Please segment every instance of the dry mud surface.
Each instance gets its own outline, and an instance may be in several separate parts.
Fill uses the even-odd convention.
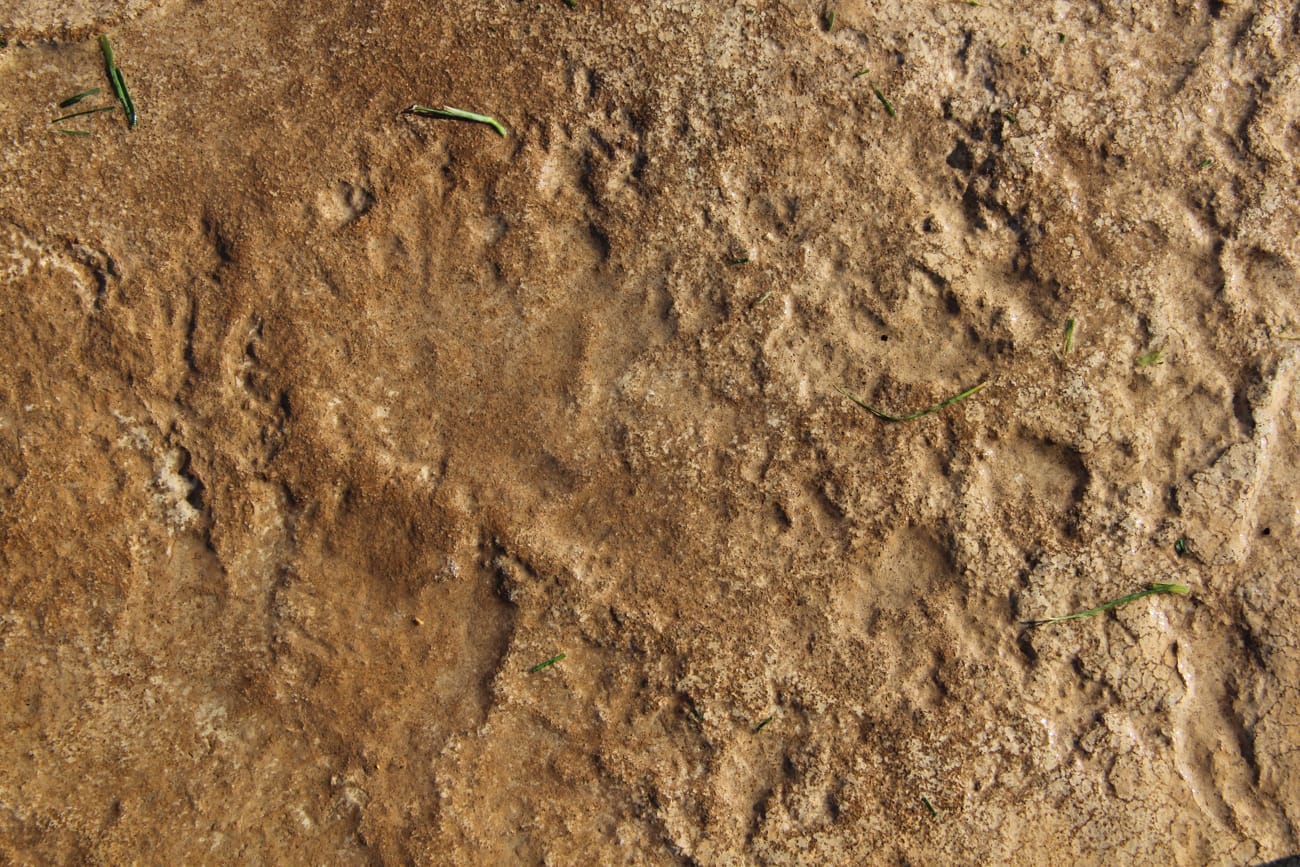
[[[0,859],[17,863],[859,864],[1255,864],[1300,849],[1300,631],[1297,358],[1300,347],[1300,10],[1286,2],[835,3],[393,2],[296,4],[166,2],[19,3],[1,16],[0,585]],[[86,138],[52,133],[57,101],[106,79],[95,36],[109,32],[141,116],[133,131],[118,111],[81,118]],[[1185,582],[1191,594],[1151,596],[1091,618],[1027,629],[1019,621],[1077,611],[1156,582]],[[892,425],[857,408],[836,386],[901,415],[986,381],[981,392],[922,419]],[[509,131],[399,114],[410,103],[460,106],[498,116]]]

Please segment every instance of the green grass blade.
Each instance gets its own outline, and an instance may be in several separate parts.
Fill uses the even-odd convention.
[[[121,94],[124,108],[128,122],[129,128],[136,128],[138,119],[135,105],[126,84],[120,68],[115,67],[113,71],[113,75],[117,88]]]
[[[1067,615],[1030,621],[1022,621],[1023,625],[1034,627],[1042,625],[1092,617],[1114,608],[1151,595],[1166,594],[1186,595],[1190,590],[1186,585],[1173,583],[1152,583],[1148,588],[1101,604],[1093,608]]]
[[[115,59],[110,40],[106,35],[99,36],[99,42],[104,59],[106,68],[110,70],[115,68]]]
[[[884,107],[887,113],[891,118],[895,118],[897,115],[896,111],[892,103],[873,82],[870,86],[875,95]]]
[[[56,123],[75,118],[106,111],[112,111],[115,107],[110,105],[97,107],[67,114],[54,118],[50,123]]]
[[[1072,352],[1074,339],[1076,328],[1076,320],[1073,318],[1068,318],[1065,324],[1065,330],[1063,354],[1068,355]]]
[[[537,673],[565,659],[567,655],[566,653],[560,653],[544,661],[533,666],[529,669],[529,673]]]
[[[757,724],[757,726],[753,729],[753,733],[756,734],[760,732],[769,724],[773,721],[775,715],[771,715],[766,718]]]
[[[91,135],[91,132],[86,130],[68,129],[58,129],[53,131],[62,135],[79,136],[83,137]]]
[[[938,818],[939,814],[938,810],[933,805],[926,795],[921,795],[920,798],[922,802],[926,807],[934,818]]]
[[[432,108],[416,104],[405,109],[403,113],[435,118],[459,120],[480,123],[490,126],[502,137],[507,137],[507,130],[499,121],[489,116],[447,106],[440,108]]]
[[[988,385],[988,381],[984,381],[929,408],[904,416],[897,416],[886,413],[869,405],[843,387],[837,386],[837,390],[860,407],[875,416],[885,421],[894,422],[900,422],[914,420],[936,412],[950,405],[970,397]]]
[[[105,63],[107,74],[114,91],[115,96],[122,105],[128,122],[128,126],[132,128],[136,127],[138,118],[135,106],[119,67],[116,65],[114,53],[109,38],[105,35],[100,35],[99,42]]]
[[[58,103],[57,108],[64,109],[72,107],[84,99],[88,97],[96,95],[101,92],[101,88],[95,87],[76,94]]]

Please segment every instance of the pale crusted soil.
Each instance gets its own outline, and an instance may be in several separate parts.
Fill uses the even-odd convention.
[[[22,4],[1,16],[0,293],[0,857],[20,863],[1251,864],[1300,850],[1300,633],[1297,362],[1300,332],[1300,11],[1288,3],[794,3],[408,2],[303,7],[173,0],[157,3]],[[95,36],[110,32],[142,120],[130,131],[117,111],[87,118],[88,138],[51,133],[56,101],[106,80]],[[1152,596],[1098,617],[1027,630],[1018,621],[1083,609],[1155,581],[1187,583],[1189,596]],[[839,396],[836,385],[901,414],[988,380],[978,395],[911,423],[886,424]],[[489,112],[510,131],[399,115],[412,101]]]

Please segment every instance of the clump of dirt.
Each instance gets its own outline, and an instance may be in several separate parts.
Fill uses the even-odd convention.
[[[1300,851],[1300,594],[1296,587],[1300,224],[1300,31],[1285,4],[1054,5],[809,3],[385,2],[293,8],[222,2],[18,5],[0,16],[1,267],[0,384],[0,852],[15,862],[252,861],[483,863],[1254,863]],[[141,120],[132,130],[116,110],[51,124],[64,97],[99,85],[86,107],[112,104],[95,35],[108,26]],[[1024,627],[1140,590],[1155,581],[1189,585],[1189,595],[1151,595],[1090,619]],[[866,413],[836,389],[903,416],[988,381],[981,391],[925,417],[893,424]],[[400,114],[412,102],[489,114],[508,129]]]

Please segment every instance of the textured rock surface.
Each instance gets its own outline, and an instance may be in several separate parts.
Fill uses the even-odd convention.
[[[22,4],[0,16],[0,185],[0,732],[0,854],[19,863],[762,863],[1249,864],[1300,850],[1300,592],[1297,588],[1300,304],[1300,24],[1290,3],[880,4],[814,3],[393,2],[296,6],[175,0],[159,4]],[[94,36],[107,25],[141,114],[135,131],[115,112],[86,118],[87,138],[52,134],[54,103],[105,78]],[[1026,631],[1018,621],[1071,612],[1154,582],[1184,581],[1189,597],[1153,596],[1100,617]],[[927,406],[986,379],[973,398],[907,424],[881,423],[835,393],[839,384],[896,413]],[[511,132],[398,115],[412,101],[495,114]],[[1079,322],[1071,354],[1061,351],[1066,319]]]

